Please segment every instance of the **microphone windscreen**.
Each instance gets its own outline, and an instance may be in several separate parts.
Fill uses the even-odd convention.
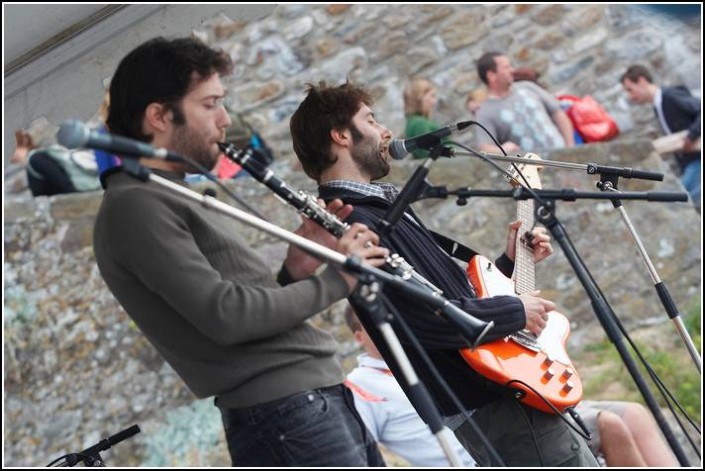
[[[57,134],[57,139],[60,144],[67,148],[71,149],[85,147],[88,140],[89,130],[87,126],[78,120],[67,120],[62,123]]]
[[[388,147],[388,151],[391,157],[395,160],[400,160],[406,157],[410,153],[406,149],[405,145],[403,140],[399,139],[393,139]]]

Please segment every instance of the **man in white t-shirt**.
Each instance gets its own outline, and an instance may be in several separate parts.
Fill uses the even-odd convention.
[[[436,438],[431,432],[427,424],[421,419],[397,382],[350,306],[348,306],[345,315],[346,321],[357,341],[366,351],[358,357],[358,366],[349,373],[345,383],[354,393],[355,405],[363,421],[377,442],[407,461],[413,466],[442,467],[449,466],[448,460]],[[453,434],[448,434],[453,446],[465,467],[475,466],[475,461],[457,440]]]

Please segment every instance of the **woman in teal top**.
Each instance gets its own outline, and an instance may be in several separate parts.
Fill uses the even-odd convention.
[[[410,138],[430,132],[434,131],[440,128],[440,124],[430,118],[431,113],[437,102],[437,91],[435,85],[430,81],[425,79],[417,78],[408,83],[403,93],[406,120],[405,137]],[[415,150],[412,154],[414,159],[427,158],[429,153],[425,150]]]

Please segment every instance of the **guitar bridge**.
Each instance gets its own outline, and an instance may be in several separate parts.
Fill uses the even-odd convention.
[[[511,338],[516,342],[525,347],[536,352],[540,352],[542,349],[541,345],[538,342],[536,337],[532,333],[525,329],[509,336]]]

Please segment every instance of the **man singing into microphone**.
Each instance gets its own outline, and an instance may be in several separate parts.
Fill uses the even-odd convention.
[[[387,175],[390,169],[388,147],[393,134],[376,121],[371,108],[373,100],[366,90],[348,83],[334,88],[322,83],[317,86],[310,85],[307,96],[292,117],[290,125],[295,151],[306,173],[318,182],[321,197],[327,200],[338,198],[355,205],[350,219],[373,227],[389,210],[398,192],[392,185],[374,182]],[[473,416],[507,466],[597,466],[583,439],[568,428],[561,418],[526,406],[493,388],[490,383],[471,370],[457,351],[466,346],[455,328],[429,310],[386,287],[385,292],[421,343],[433,363],[468,412],[474,409]],[[407,211],[394,228],[392,234],[381,243],[410,263],[420,275],[442,290],[444,297],[474,316],[496,324],[486,340],[497,339],[525,328],[538,334],[545,326],[548,311],[554,309],[554,304],[533,294],[525,294],[518,297],[502,296],[484,299],[474,297],[464,272],[438,245],[431,234],[411,211]],[[411,361],[461,442],[482,466],[497,465],[467,422],[457,417],[461,413],[431,377],[428,370],[414,350],[406,349]],[[497,261],[497,266],[509,276],[513,268],[516,238],[520,222],[510,224],[506,252]],[[538,227],[531,233],[536,262],[552,253],[548,235]],[[374,327],[361,315],[361,320],[395,375],[401,377],[394,360]]]
[[[283,287],[275,282],[266,263],[238,234],[236,222],[151,182],[145,183],[117,170],[104,173],[106,190],[94,230],[94,248],[98,266],[108,286],[134,321],[197,397],[216,396],[234,466],[384,466],[380,453],[353,406],[352,394],[342,385],[344,374],[336,359],[336,343],[331,336],[310,324],[307,319],[348,294],[357,281],[332,267],[324,268],[319,261],[291,247],[285,265],[294,279],[302,280]],[[220,78],[232,71],[230,56],[191,38],[169,40],[157,37],[136,48],[121,61],[112,79],[110,89],[111,104],[107,124],[112,133],[188,156],[210,170],[214,165],[230,119],[221,101],[227,95]],[[375,245],[378,237],[363,225],[357,223],[338,241],[312,223],[305,223],[297,232],[348,254],[354,254],[377,266],[389,252]],[[182,180],[185,173],[197,171],[184,163],[142,157],[140,163],[166,179]],[[327,208],[345,217],[352,208],[336,201]]]

